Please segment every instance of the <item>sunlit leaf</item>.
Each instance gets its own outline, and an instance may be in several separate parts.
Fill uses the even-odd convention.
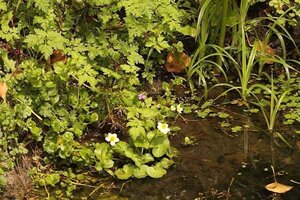
[[[231,104],[241,106],[245,105],[246,106],[250,105],[249,104],[246,100],[240,99],[236,99],[232,101]]]
[[[7,178],[5,176],[1,175],[0,178],[0,186],[5,186],[7,182]]]
[[[8,89],[7,84],[5,83],[0,83],[0,96],[4,101],[5,102],[6,101],[6,97]]]
[[[142,166],[135,168],[133,172],[133,176],[137,178],[144,178],[148,176],[148,173],[147,175],[146,171],[148,167],[147,165],[142,165]]]
[[[153,178],[160,178],[166,174],[167,173],[165,169],[160,166],[156,166],[152,167],[148,167],[146,171],[149,176]]]
[[[123,168],[119,169],[115,171],[115,174],[119,179],[124,180],[128,179],[129,178],[133,175],[133,171],[134,169],[133,165],[127,164],[128,165],[124,165]]]
[[[48,175],[45,179],[46,183],[54,187],[56,183],[58,183],[60,180],[60,175],[56,173],[55,173]]]
[[[287,192],[293,188],[294,187],[286,185],[276,182],[272,182],[274,183],[271,183],[265,186],[265,188],[269,191],[276,193],[283,193]]]
[[[189,66],[191,60],[189,56],[183,52],[177,53],[179,52],[171,53],[173,52],[169,52],[167,56],[167,58],[165,64],[166,70],[169,72],[179,73],[183,71],[185,68]]]
[[[263,42],[259,40],[258,42],[257,51],[257,52],[262,53],[267,55],[265,56],[274,56],[276,54],[276,50],[272,48],[268,45],[263,43]],[[266,63],[269,64],[273,64],[273,62],[269,60],[267,60]],[[259,56],[260,58],[260,55]]]

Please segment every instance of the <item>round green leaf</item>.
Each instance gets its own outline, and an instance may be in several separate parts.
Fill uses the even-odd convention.
[[[94,122],[98,121],[98,117],[99,118],[97,113],[93,113],[90,117],[90,121],[93,122]]]
[[[148,167],[147,165],[142,165],[142,166],[135,168],[133,172],[133,176],[137,178],[144,178],[148,176],[147,172],[146,171]]]
[[[5,186],[7,182],[7,178],[3,175],[0,175],[0,186]]]
[[[166,174],[167,172],[164,168],[157,166],[153,166],[155,167],[148,167],[146,170],[147,173],[150,177],[155,178],[160,178]]]
[[[115,174],[119,179],[124,180],[128,179],[133,175],[134,167],[133,165],[127,164],[128,165],[124,165],[123,168],[121,168],[115,171]]]

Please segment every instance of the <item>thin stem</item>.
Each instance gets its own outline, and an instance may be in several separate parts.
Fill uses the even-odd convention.
[[[274,181],[277,182],[275,174],[275,171],[273,165],[271,165],[271,168],[273,173]]]
[[[228,12],[228,8],[229,0],[223,0],[223,4],[222,19],[220,35],[219,40],[219,45],[222,49],[224,46],[224,44],[226,32],[227,18]],[[218,57],[218,62],[217,60],[218,65],[221,65],[222,63],[222,61],[221,57]]]

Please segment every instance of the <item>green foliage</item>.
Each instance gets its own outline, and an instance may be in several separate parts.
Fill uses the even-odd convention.
[[[14,161],[19,155],[26,154],[28,151],[25,147],[24,143],[19,142],[18,139],[18,134],[14,133],[15,134],[7,134],[4,132],[0,131],[0,148],[1,152],[0,157],[0,188],[4,186],[5,186],[6,182],[7,182],[6,173],[14,167],[15,165]]]
[[[291,25],[294,26],[298,24],[297,17],[299,17],[300,15],[300,1],[298,0],[291,0],[293,1],[287,0],[269,0],[267,1],[270,7],[274,7],[273,8],[278,16],[279,15],[287,14],[287,19],[283,18],[282,21],[283,24],[287,22]]]
[[[298,76],[296,73],[291,75],[291,77],[289,81],[285,81],[284,76],[284,75],[279,76],[278,79],[274,79],[274,86],[278,91],[278,93],[282,93],[288,90],[291,92],[287,95],[286,95],[281,104],[281,105],[280,109],[284,111],[284,119],[283,124],[288,125],[294,124],[298,124],[300,122],[299,111],[300,113],[299,104],[300,106],[299,81]]]
[[[270,100],[268,104],[267,104],[269,107],[269,115],[266,113],[265,108],[265,104],[260,101],[257,102],[259,103],[256,103],[261,109],[265,119],[269,131],[273,131],[275,125],[275,121],[279,112],[281,108],[281,105],[282,103],[289,94],[290,92],[290,90],[288,89],[283,92],[279,96],[275,90],[274,85],[273,76],[272,74],[271,81],[271,90],[266,90],[265,92],[269,93],[270,97]]]
[[[160,132],[157,128],[157,123],[165,120],[167,115],[174,115],[167,106],[171,102],[162,98],[158,101],[164,102],[160,109],[157,102],[148,97],[144,102],[138,99],[137,87],[155,77],[155,66],[159,67],[168,48],[177,43],[176,39],[177,35],[194,35],[194,29],[188,25],[191,17],[186,9],[189,3],[177,3],[173,0],[152,1],[127,0],[121,1],[111,0],[101,1],[89,0],[85,1],[33,0],[23,2],[17,1],[0,1],[0,47],[0,82],[5,82],[8,86],[7,102],[0,102],[0,115],[1,151],[0,163],[9,163],[9,167],[5,168],[0,167],[0,181],[3,186],[5,182],[5,172],[13,167],[13,163],[17,156],[26,152],[23,142],[29,143],[36,141],[42,144],[46,163],[59,161],[62,166],[80,166],[82,171],[95,169],[100,172],[105,172],[123,179],[133,176],[140,178],[151,176],[157,178],[165,174],[168,167],[165,160],[171,163],[172,154],[168,135]],[[55,186],[60,182],[64,173],[43,172],[48,174],[34,174],[40,177],[41,185]],[[104,126],[111,132],[125,135],[119,143],[105,143],[105,132],[96,128]],[[94,138],[96,131],[102,140],[92,143],[84,138]],[[127,123],[128,133],[126,129],[116,129]],[[118,124],[114,118],[120,118],[123,124]],[[68,188],[68,196],[75,188]],[[127,120],[120,114],[126,113]]]
[[[207,82],[209,71],[212,69],[219,74],[222,73],[227,81],[227,69],[229,72],[229,67],[235,70],[239,78],[239,86],[231,84],[225,83],[218,84],[217,86],[225,86],[231,88],[227,91],[236,90],[245,101],[251,95],[253,90],[257,88],[263,87],[262,84],[251,84],[251,79],[257,65],[259,65],[258,76],[260,77],[263,73],[263,69],[267,62],[283,68],[287,74],[287,79],[291,70],[295,70],[294,66],[300,63],[295,60],[291,60],[287,59],[286,46],[285,40],[289,40],[294,45],[297,51],[297,45],[285,27],[281,24],[280,20],[284,18],[284,15],[278,18],[273,16],[263,17],[259,17],[252,19],[247,18],[248,11],[252,3],[246,0],[242,0],[238,5],[236,1],[222,1],[206,0],[200,6],[200,12],[198,17],[197,30],[197,36],[199,40],[199,45],[192,60],[191,64],[188,70],[188,81],[193,92],[196,84],[204,87],[204,91],[203,96],[206,98],[209,92]],[[278,38],[282,49],[282,55],[268,55],[266,52],[266,47],[272,37]],[[256,29],[263,26],[268,21],[267,30],[263,39],[259,38]],[[231,41],[225,44],[223,39],[225,33],[222,30],[228,26],[226,34],[231,35]],[[252,34],[250,43],[248,36]],[[215,30],[212,35],[209,30]],[[194,77],[198,79],[195,85]],[[214,24],[215,20],[218,23]],[[215,13],[219,13],[217,16]]]
[[[231,128],[231,131],[234,133],[239,132],[243,129],[242,128],[241,126],[235,126]]]

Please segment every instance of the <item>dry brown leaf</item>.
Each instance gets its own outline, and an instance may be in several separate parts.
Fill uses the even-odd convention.
[[[57,62],[61,62],[60,61],[64,63],[65,64],[67,60],[67,56],[62,50],[58,49],[57,49],[55,50],[54,50],[52,55],[50,57],[50,64],[53,64]]]
[[[276,182],[272,182],[274,183],[271,183],[265,186],[265,188],[269,191],[276,193],[283,193],[287,192],[293,188],[294,187],[286,185]]]
[[[266,45],[264,46],[263,42],[259,40],[258,42],[257,51],[263,53],[264,53],[269,56],[271,57],[275,55],[276,55],[276,50],[272,48],[268,45]],[[267,59],[266,63],[269,64],[273,64],[273,62],[269,60],[269,62]]]
[[[178,73],[182,72],[190,63],[190,59],[191,60],[189,56],[183,52],[174,52],[176,53],[169,52],[167,56],[167,58],[165,62],[165,66],[167,71],[169,72]]]
[[[8,89],[7,85],[4,81],[4,83],[0,83],[0,97],[5,101],[6,101],[6,97]]]
[[[231,101],[231,104],[241,106],[245,105],[246,106],[250,105],[249,104],[248,102],[242,99],[238,99]]]
[[[16,70],[11,73],[12,78],[13,77],[16,77],[22,73],[22,70],[18,68]]]

